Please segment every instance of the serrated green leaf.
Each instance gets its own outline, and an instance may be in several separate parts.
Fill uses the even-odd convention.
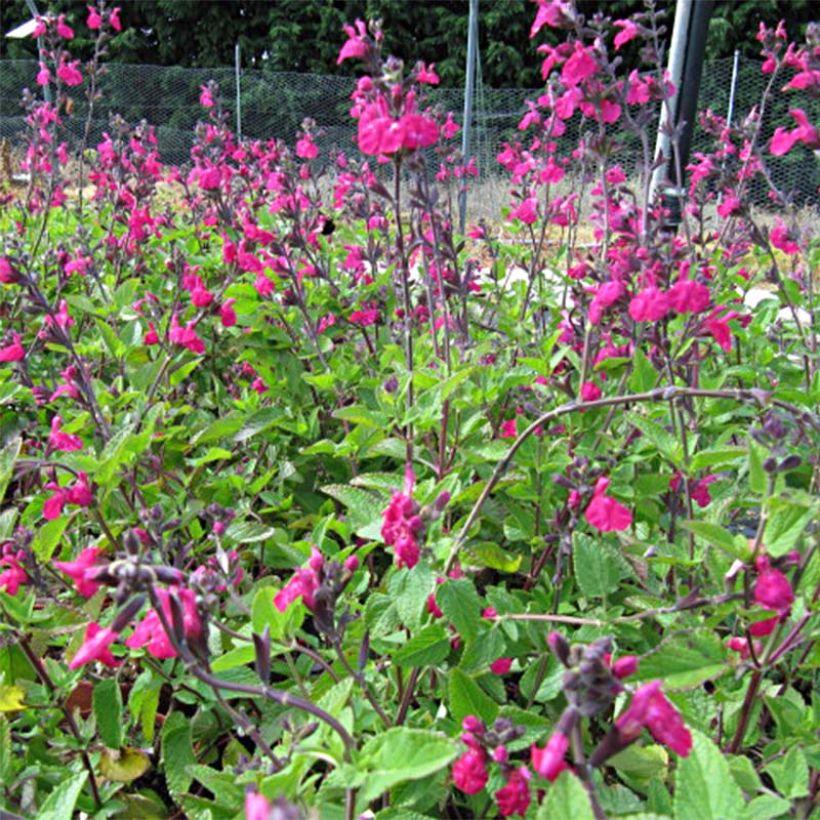
[[[546,796],[536,815],[536,820],[556,820],[560,818],[572,818],[572,820],[595,820],[589,797],[583,785],[577,776],[569,771],[563,771],[546,791]]]
[[[713,632],[701,631],[677,636],[663,642],[657,649],[641,659],[636,678],[642,680],[663,679],[668,688],[682,688],[695,686],[724,674],[728,669],[725,654],[725,650],[719,638]]]
[[[171,795],[177,800],[187,791],[191,784],[192,778],[188,771],[189,766],[197,763],[192,746],[191,735],[191,724],[189,718],[179,712],[172,712],[164,723],[161,736],[161,752],[166,784]]]
[[[583,595],[590,598],[605,597],[618,589],[621,580],[627,574],[610,547],[599,539],[594,539],[583,533],[575,532],[573,539],[573,562],[574,576]]]
[[[792,503],[788,499],[772,498],[769,502],[769,516],[767,520],[763,539],[768,553],[775,557],[784,555],[793,549],[802,535],[817,516],[816,507],[807,507]]]
[[[681,526],[707,542],[721,549],[732,557],[746,561],[749,557],[749,547],[742,547],[736,541],[734,535],[720,525],[715,523],[702,521],[687,520],[680,522]]]
[[[741,816],[742,820],[770,820],[773,818],[784,816],[790,816],[791,810],[791,804],[789,801],[771,794],[766,794],[755,798],[746,805],[743,813]]]
[[[383,541],[380,531],[383,513],[387,505],[384,498],[372,492],[360,488],[347,485],[325,485],[320,490],[343,504],[349,512],[351,525],[359,536],[372,540]]]
[[[284,411],[279,408],[273,407],[270,407],[259,410],[243,421],[242,425],[238,432],[234,434],[233,440],[238,443],[246,441],[262,432],[272,426],[284,417]]]
[[[454,668],[450,672],[448,687],[448,699],[450,711],[454,720],[460,725],[464,718],[469,715],[475,715],[489,724],[494,720],[498,713],[499,707],[481,688],[479,684],[471,677],[458,668]]]
[[[722,467],[727,465],[736,463],[746,457],[747,451],[745,447],[716,447],[696,453],[692,458],[690,465],[691,472],[696,472],[707,468]]]
[[[22,439],[19,437],[14,437],[0,452],[0,502],[2,502],[13,472],[13,468],[22,446]]]
[[[187,362],[175,368],[171,373],[169,377],[169,382],[172,387],[174,387],[185,381],[192,372],[204,361],[204,357],[200,357]]]
[[[435,587],[435,576],[431,569],[422,562],[411,569],[405,567],[394,573],[389,582],[388,591],[395,602],[402,621],[406,626],[412,629],[417,626],[426,607],[428,597]]]
[[[436,601],[446,617],[455,627],[460,637],[466,641],[472,641],[478,633],[481,621],[482,603],[472,582],[466,578],[454,580],[450,579],[436,589]]]
[[[37,820],[72,820],[76,803],[87,779],[87,772],[83,771],[77,774],[69,776],[53,789],[46,800],[39,808],[37,815]]]
[[[514,573],[519,570],[523,556],[510,554],[493,542],[482,542],[477,544],[473,544],[468,547],[469,552],[475,564],[507,573]]]
[[[771,776],[779,793],[786,798],[792,799],[806,797],[809,793],[809,769],[805,755],[800,747],[793,746],[784,757],[771,763],[765,768],[765,772]]]
[[[357,766],[357,774],[364,780],[359,796],[361,803],[369,803],[400,782],[425,778],[446,767],[459,753],[459,743],[436,732],[404,727],[394,727],[372,738],[362,748]]]
[[[394,654],[393,661],[400,667],[427,666],[437,664],[444,660],[450,652],[450,639],[446,630],[438,624],[433,624],[426,627],[416,634]]]
[[[92,700],[94,713],[100,738],[109,749],[119,749],[122,745],[123,704],[120,688],[117,680],[113,678],[108,678],[97,683],[94,687]]]
[[[697,730],[691,730],[694,745],[689,755],[678,760],[675,786],[674,807],[676,820],[730,820],[742,816],[745,804],[741,790],[732,777],[727,760],[712,740]]]

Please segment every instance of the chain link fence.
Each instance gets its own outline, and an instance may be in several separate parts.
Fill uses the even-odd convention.
[[[219,83],[225,104],[235,124],[240,113],[242,136],[254,138],[280,138],[292,144],[303,119],[312,118],[322,133],[316,142],[324,149],[336,148],[355,154],[355,122],[349,117],[350,97],[355,82],[352,78],[255,70],[241,70],[237,95],[237,76],[234,67],[198,69],[110,63],[101,80],[102,99],[95,104],[88,145],[95,146],[109,126],[110,115],[119,114],[131,123],[144,119],[155,126],[162,160],[183,165],[189,158],[196,123],[205,114],[198,101],[201,87],[212,79]],[[540,89],[495,89],[479,86],[474,105],[474,118],[471,142],[482,178],[497,176],[500,170],[494,157],[504,142],[522,138],[516,126],[527,109],[525,101],[540,96]],[[761,73],[759,61],[740,58],[733,85],[733,57],[709,62],[704,67],[699,106],[726,117],[733,96],[733,122],[740,122],[758,102],[769,78]],[[38,66],[35,61],[0,60],[0,138],[10,139],[13,145],[23,140],[25,125],[20,104],[20,92],[25,86],[39,93],[35,80]],[[820,164],[810,151],[800,149],[781,157],[766,157],[774,184],[793,193],[802,204],[817,204],[820,185]],[[794,127],[787,110],[795,103],[779,94],[767,107],[761,138],[767,142],[777,125]],[[73,90],[74,114],[68,121],[69,138],[78,145],[89,113],[82,87]],[[430,101],[454,112],[458,121],[463,107],[463,89],[432,89],[429,93]],[[618,153],[625,171],[632,172],[640,157],[639,140],[633,135],[623,135]],[[562,140],[569,150],[576,142],[581,125],[577,114]],[[710,138],[697,127],[691,151],[710,150]],[[811,121],[820,121],[820,101],[800,99]],[[752,193],[758,204],[766,203],[766,185],[762,181]],[[651,133],[649,144],[654,148],[655,133]]]

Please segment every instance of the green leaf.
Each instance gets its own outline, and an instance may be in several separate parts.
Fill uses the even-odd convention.
[[[447,657],[450,651],[450,638],[445,628],[437,624],[432,624],[416,634],[394,654],[393,659],[396,664],[402,667],[415,666],[427,666],[439,663]]]
[[[190,719],[179,712],[173,712],[166,720],[163,726],[161,737],[161,753],[167,787],[172,796],[177,800],[186,792],[190,786],[192,778],[188,771],[189,766],[197,763],[192,747]]]
[[[741,460],[746,456],[747,452],[746,448],[742,447],[716,447],[696,453],[691,460],[690,469],[694,473],[706,468],[723,467],[737,462]]]
[[[631,392],[642,392],[653,389],[658,379],[658,372],[649,359],[639,350],[636,350],[632,360],[633,370],[629,380],[629,388]]]
[[[0,782],[5,783],[11,782],[12,778],[12,762],[13,758],[10,723],[4,715],[0,714]]]
[[[771,556],[778,557],[784,555],[794,549],[799,539],[817,515],[816,507],[807,507],[792,503],[788,499],[772,498],[769,502],[769,517],[766,524],[763,540],[766,546],[766,550]]]
[[[106,748],[102,753],[100,760],[100,772],[107,780],[126,783],[131,782],[142,776],[150,768],[150,759],[146,753],[139,749],[131,748],[125,748],[121,750]]]
[[[589,598],[604,597],[618,589],[621,580],[627,574],[611,547],[599,539],[595,539],[577,531],[573,540],[573,564],[575,578],[583,595]]]
[[[766,458],[766,453],[764,449],[752,439],[750,437],[748,453],[750,487],[753,492],[759,495],[764,495],[767,490],[768,481],[763,466],[763,462]]]
[[[69,520],[69,516],[61,516],[61,517],[48,521],[39,528],[36,533],[32,545],[32,549],[36,557],[42,562],[48,562],[51,558],[61,539]]]
[[[558,820],[558,818],[572,818],[572,820],[594,820],[594,815],[588,795],[583,785],[577,776],[569,771],[563,771],[546,791],[546,796],[536,815],[536,820]]]
[[[681,526],[707,542],[721,549],[732,557],[746,561],[749,557],[749,547],[742,548],[731,533],[719,524],[702,521],[687,520],[680,522]]]
[[[364,776],[364,782],[359,794],[359,801],[369,803],[384,793],[393,786],[404,781],[421,779],[443,769],[459,754],[460,748],[457,742],[438,733],[404,727],[394,727],[370,739],[362,749],[357,766],[358,776]]]
[[[264,408],[254,413],[244,421],[240,430],[233,436],[233,440],[238,443],[246,441],[267,429],[279,421],[284,417],[284,410],[274,407],[268,408]]]
[[[644,437],[655,446],[662,456],[674,465],[680,467],[683,459],[683,451],[681,443],[669,432],[657,423],[635,413],[626,413],[628,421],[643,433]]]
[[[453,719],[460,725],[464,718],[469,715],[475,715],[489,724],[494,720],[498,713],[499,707],[482,689],[476,681],[457,667],[450,671],[448,688],[449,706]]]
[[[321,491],[332,497],[344,505],[349,511],[351,524],[358,535],[371,540],[383,541],[380,530],[383,513],[388,503],[380,496],[363,489],[346,485],[327,485],[321,487]]]
[[[472,641],[478,633],[480,627],[482,604],[473,584],[468,578],[453,580],[448,580],[436,589],[436,601],[446,617],[455,627],[460,637],[466,641]]]
[[[252,606],[252,621],[254,630],[258,635],[264,631],[265,627],[269,627],[271,638],[276,641],[282,640],[288,632],[289,625],[293,624],[294,620],[291,616],[291,610],[298,607],[289,607],[285,612],[281,612],[275,607],[273,602],[277,589],[270,586],[264,586],[255,593]]]
[[[431,569],[422,563],[418,563],[413,569],[403,568],[394,573],[388,584],[388,591],[391,597],[395,600],[398,611],[404,625],[412,629],[419,624],[429,595],[435,588],[435,576]]]
[[[469,552],[476,564],[506,573],[514,573],[518,571],[522,561],[522,555],[513,555],[505,551],[495,542],[483,542],[468,546]]]
[[[713,632],[699,631],[677,636],[662,642],[659,647],[641,660],[636,678],[642,680],[663,679],[667,688],[681,688],[695,686],[724,674],[728,670],[725,650],[719,638]]]
[[[732,820],[742,815],[745,803],[740,788],[732,777],[728,762],[714,742],[698,730],[692,730],[693,747],[688,757],[678,760],[674,802],[676,820]]]
[[[742,815],[742,820],[770,820],[777,817],[784,816],[789,816],[791,811],[791,804],[789,801],[771,794],[768,794],[757,797],[747,804]]]
[[[2,502],[13,472],[13,467],[20,452],[22,441],[21,437],[14,437],[0,452],[0,502]]]
[[[107,747],[113,749],[119,749],[122,745],[123,703],[120,688],[117,679],[110,678],[101,681],[95,685],[93,692],[93,710],[97,723],[97,727],[100,738]]]
[[[804,797],[809,794],[809,769],[805,755],[800,747],[794,745],[784,757],[769,764],[765,770],[772,778],[778,791],[783,797],[791,799]]]
[[[204,357],[200,357],[187,362],[174,369],[169,378],[170,385],[173,387],[178,385],[186,379],[201,363],[204,359]]]
[[[50,793],[47,799],[39,808],[37,815],[37,820],[71,820],[77,800],[85,784],[88,772],[84,771],[68,777]]]

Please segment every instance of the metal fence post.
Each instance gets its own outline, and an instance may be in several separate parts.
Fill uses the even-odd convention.
[[[739,70],[740,50],[735,50],[734,54],[730,93],[727,115],[727,127],[731,126],[733,117],[735,102]]]
[[[241,108],[241,61],[240,46],[238,41],[235,46],[235,65],[236,107],[236,130],[237,136],[241,141],[242,135]]]
[[[470,149],[470,134],[472,119],[475,83],[478,24],[478,0],[470,0],[468,24],[468,41],[466,71],[466,76],[462,138],[462,153],[465,163]],[[466,214],[466,187],[462,187],[459,193],[459,227],[461,234],[465,232]]]

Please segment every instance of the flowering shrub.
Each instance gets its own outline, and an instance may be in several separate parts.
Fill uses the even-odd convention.
[[[379,24],[349,24],[338,58],[362,67],[350,113],[358,122],[357,152],[327,151],[321,130],[307,120],[296,144],[235,138],[214,83],[201,88],[202,118],[188,167],[163,165],[151,126],[115,119],[70,186],[63,129],[76,88],[95,96],[107,39],[120,28],[117,8],[92,6],[84,23],[97,39],[91,64],[71,59],[74,20],[48,16],[37,22],[44,44],[37,82],[51,91],[49,103],[27,92],[29,188],[4,192],[0,221],[0,432],[0,809],[10,816],[168,816],[265,818],[315,816],[748,817],[807,816],[818,797],[818,748],[812,698],[816,635],[818,474],[817,239],[799,224],[787,193],[770,189],[777,217],[768,229],[747,202],[751,183],[770,185],[769,157],[818,148],[817,130],[799,99],[820,92],[820,40],[812,27],[805,45],[789,44],[784,25],[758,32],[769,88],[760,108],[732,127],[710,111],[700,118],[716,147],[691,159],[680,232],[669,231],[667,203],[650,195],[654,164],[646,130],[672,90],[660,63],[664,19],[654,6],[630,19],[584,18],[569,0],[538,0],[531,32],[543,58],[544,88],[497,159],[510,178],[510,206],[498,222],[456,233],[451,206],[477,169],[456,147],[457,122],[424,98],[438,79],[433,65],[408,66],[383,53]],[[765,140],[762,113],[769,97],[781,91],[795,98],[791,119]],[[625,136],[642,148],[636,176],[629,180],[618,162]],[[630,42],[645,62],[624,72],[618,52]],[[572,119],[580,137],[567,153],[559,140]],[[763,284],[765,298],[750,308],[748,291]],[[594,242],[578,242],[585,224]]]

